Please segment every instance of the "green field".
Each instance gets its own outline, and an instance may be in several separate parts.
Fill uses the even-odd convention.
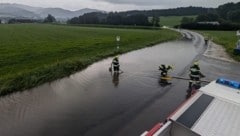
[[[240,55],[234,55],[233,50],[235,47],[236,49],[236,43],[238,39],[236,35],[236,31],[198,31],[198,32],[203,34],[204,36],[208,37],[214,41],[215,42],[221,45],[223,45],[223,46],[226,50],[229,55],[233,58],[238,61],[240,61]]]
[[[13,25],[0,25],[0,94],[7,94],[12,92],[24,90],[71,74],[86,67],[90,64],[105,57],[117,54],[116,49],[116,43],[115,38],[117,35],[121,36],[120,47],[120,53],[127,52],[136,49],[143,48],[147,46],[151,46],[157,43],[178,38],[181,34],[168,30],[154,30],[132,29],[97,28],[91,27],[64,26],[60,25],[27,24],[26,24],[17,24]]]
[[[185,17],[190,17],[195,19],[197,17],[195,16],[161,16],[160,19],[160,23],[162,26],[166,26],[173,27],[177,25],[180,25],[181,23],[182,18]]]

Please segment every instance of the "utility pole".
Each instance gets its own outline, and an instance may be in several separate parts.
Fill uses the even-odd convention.
[[[240,40],[240,30],[238,30],[236,34],[239,38]]]
[[[237,45],[240,50],[240,30],[238,30],[236,34],[236,35],[238,38]]]
[[[117,51],[118,51],[120,47],[119,48],[120,44],[120,36],[116,36],[116,45]]]
[[[237,56],[238,55],[240,54],[240,31],[239,29],[236,33],[236,35],[238,38],[238,40],[236,44],[236,49],[235,47],[234,52]]]

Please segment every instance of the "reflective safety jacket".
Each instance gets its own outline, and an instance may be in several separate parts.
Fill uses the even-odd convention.
[[[120,66],[119,63],[118,59],[113,59],[112,63],[113,65],[113,67],[119,67]]]
[[[172,67],[171,66],[162,64],[162,65],[159,66],[159,70],[161,70],[161,75],[163,76],[167,76],[168,70],[172,69]]]
[[[173,68],[171,66],[162,64],[163,65],[159,66],[159,70],[161,70],[163,72],[169,72],[167,71]]]
[[[200,71],[200,67],[198,65],[194,65],[190,67],[190,77],[201,78],[199,77],[203,76],[201,72]]]

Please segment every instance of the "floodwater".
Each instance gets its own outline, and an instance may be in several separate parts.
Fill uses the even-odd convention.
[[[105,59],[90,66],[84,70],[68,77],[51,82],[30,90],[0,98],[0,135],[3,136],[104,136],[111,136],[115,135],[124,136],[132,136],[139,135],[152,127],[158,122],[163,121],[185,98],[185,91],[187,87],[187,81],[172,80],[172,85],[162,87],[159,83],[159,77],[160,73],[157,67],[161,64],[167,64],[174,65],[174,70],[169,74],[177,76],[186,76],[187,68],[194,58],[204,50],[202,37],[200,37],[196,34],[192,33],[193,40],[182,40],[164,43],[151,47],[131,52],[120,56],[120,69],[124,72],[118,76],[111,74],[108,70],[111,62],[111,58]]]

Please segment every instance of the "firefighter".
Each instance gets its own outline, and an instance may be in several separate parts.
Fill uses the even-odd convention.
[[[206,45],[208,45],[209,39],[210,38],[206,37],[204,38],[205,44]]]
[[[119,72],[120,67],[119,62],[119,57],[117,56],[113,58],[111,65],[113,68],[113,72]]]
[[[190,90],[194,82],[197,86],[198,84],[200,89],[200,78],[206,77],[200,72],[199,62],[197,61],[196,60],[190,68],[190,72],[189,77],[190,77],[189,84],[189,88]]]
[[[168,79],[168,71],[172,69],[173,69],[173,67],[169,65],[161,64],[159,67],[160,72],[161,70],[161,76],[160,83],[169,84],[172,84],[170,83],[169,83],[167,77]]]

